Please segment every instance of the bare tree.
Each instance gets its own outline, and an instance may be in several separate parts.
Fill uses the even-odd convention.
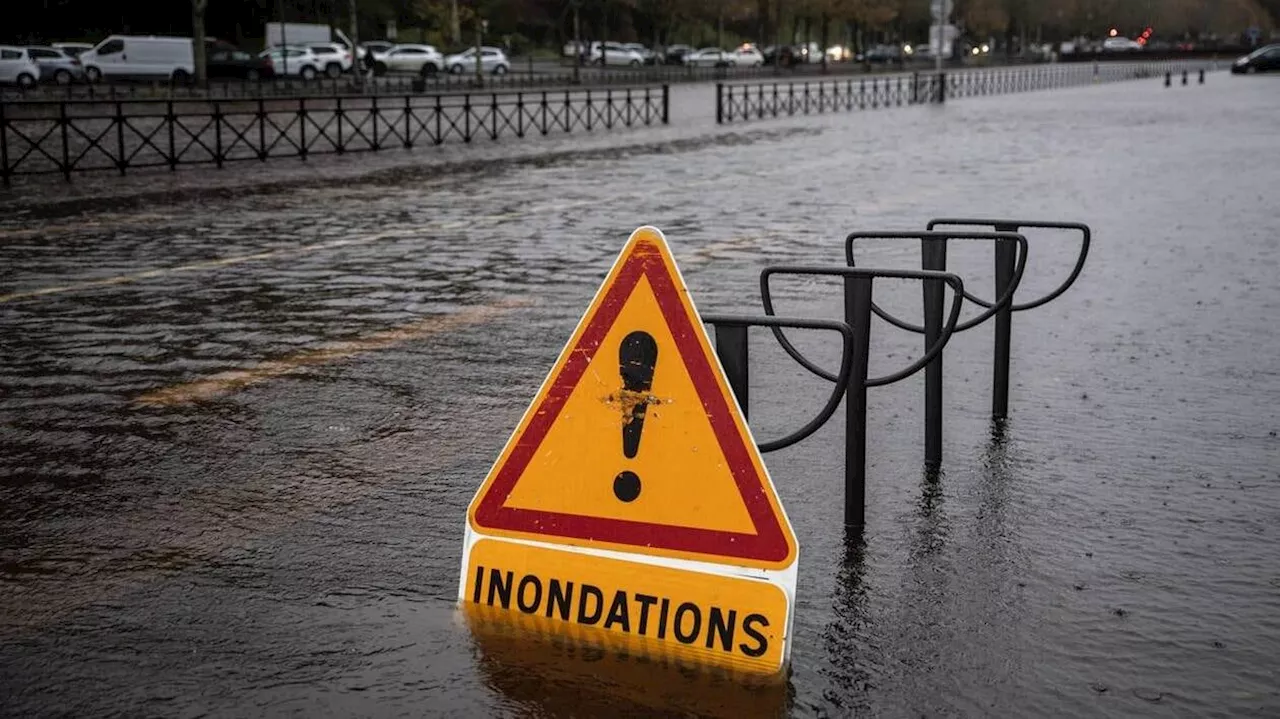
[[[206,50],[204,18],[208,0],[191,0],[192,14],[192,27],[193,33],[192,44],[195,81],[197,85],[203,87],[207,82],[207,73]]]

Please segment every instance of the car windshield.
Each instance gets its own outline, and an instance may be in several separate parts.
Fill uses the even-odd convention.
[[[1274,51],[1280,52],[1280,45],[1272,45],[1259,48],[1248,55],[1249,58],[1259,58],[1268,55]]]

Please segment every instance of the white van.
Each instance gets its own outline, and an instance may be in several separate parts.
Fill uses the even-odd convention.
[[[191,38],[171,37],[113,35],[79,56],[88,82],[95,83],[105,79],[161,79],[182,82],[188,81],[194,74],[194,64],[192,42]]]

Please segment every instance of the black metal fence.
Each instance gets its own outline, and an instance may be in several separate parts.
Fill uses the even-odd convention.
[[[799,82],[717,83],[716,114],[718,124],[757,119],[820,113],[872,109],[944,101],[949,98],[1002,94],[1124,80],[1161,77],[1168,72],[1202,69],[1202,63],[1156,62],[1152,63],[1041,65],[947,71],[940,73],[916,73],[865,79],[843,79]]]
[[[915,104],[920,87],[920,77],[898,76],[880,78],[746,84],[717,84],[717,123],[722,124],[735,120],[854,110]]]
[[[201,100],[33,101],[0,103],[0,175],[7,186],[16,175],[62,174],[69,181],[74,173],[107,170],[122,173],[135,168],[206,164],[222,167],[227,162],[382,150],[448,142],[601,130],[669,122],[669,87],[651,87],[445,94],[421,96],[319,97],[243,100]]]

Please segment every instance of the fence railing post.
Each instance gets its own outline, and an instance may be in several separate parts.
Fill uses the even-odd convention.
[[[299,98],[297,113],[300,131],[299,144],[299,151],[300,159],[304,161],[307,159],[308,151],[308,146],[306,136],[306,124],[308,119],[305,102],[306,98]]]
[[[669,108],[670,104],[669,97],[669,84],[664,83],[662,86],[662,125],[669,125]]]
[[[267,146],[265,134],[266,114],[264,102],[260,94],[257,100],[257,118],[259,133],[259,143],[258,154],[260,161],[265,161],[267,157]]]
[[[213,101],[213,122],[215,130],[215,164],[220,170],[223,166],[223,156],[221,130],[222,119],[220,104],[217,101]]]
[[[723,104],[723,98],[724,84],[721,82],[716,82],[716,120],[717,124],[724,124],[725,120],[725,116]]]
[[[343,140],[343,126],[344,114],[341,97],[336,97],[336,104],[337,142],[336,153],[342,155],[345,151],[345,146]]]
[[[125,174],[126,167],[125,156],[124,131],[124,124],[123,103],[118,101],[116,105],[115,124],[116,122],[117,150],[116,164],[121,177]]]

